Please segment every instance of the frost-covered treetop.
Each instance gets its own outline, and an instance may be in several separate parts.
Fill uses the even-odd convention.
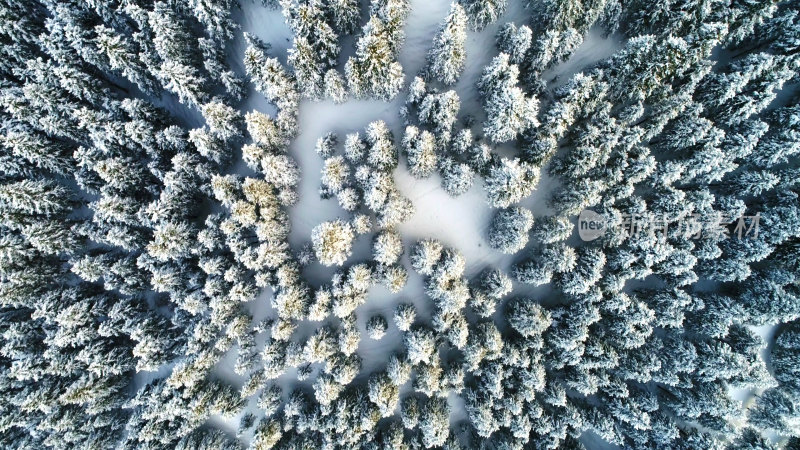
[[[325,222],[314,228],[311,238],[317,258],[323,265],[343,265],[349,256],[354,238],[354,232],[352,227],[349,223],[339,220],[329,222]]]

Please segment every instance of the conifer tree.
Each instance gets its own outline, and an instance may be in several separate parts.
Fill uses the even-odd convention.
[[[539,124],[536,117],[538,110],[538,101],[534,98],[527,98],[522,90],[517,86],[519,71],[517,65],[511,64],[507,54],[502,53],[493,59],[490,65],[485,68],[477,87],[484,99],[487,116],[487,120],[484,124],[484,131],[493,142],[504,142],[515,139],[519,134]]]
[[[395,59],[389,44],[390,34],[385,23],[373,16],[364,28],[364,35],[358,40],[356,54],[349,59],[345,67],[345,72],[351,94],[358,98],[368,98],[372,97],[389,101],[398,94],[402,86],[404,75],[402,67]]]
[[[487,195],[487,201],[490,206],[505,208],[529,195],[534,189],[539,177],[538,168],[518,159],[502,159],[499,163],[491,167],[485,181],[485,188]]]
[[[490,246],[505,253],[515,253],[526,246],[528,239],[528,232],[533,225],[533,215],[526,209],[519,207],[514,207],[498,211],[493,218],[490,224],[488,232]]]
[[[442,186],[449,195],[456,197],[465,193],[471,188],[474,182],[475,172],[469,164],[465,163],[459,162],[451,158],[443,158],[439,164],[440,174],[442,178]]]
[[[339,47],[336,34],[329,23],[324,10],[321,5],[311,2],[299,2],[291,0],[283,0],[281,4],[285,18],[295,35],[293,46],[289,51],[288,59],[294,70],[294,74],[303,95],[312,99],[320,99],[324,89],[324,77],[329,70],[333,69],[339,52]]]
[[[369,319],[366,326],[368,334],[372,339],[378,340],[382,338],[385,334],[388,327],[386,320],[383,316],[379,315],[375,315]]]
[[[397,305],[395,310],[394,317],[394,321],[398,329],[402,331],[408,331],[413,323],[415,319],[416,315],[416,310],[413,305],[404,303]]]
[[[506,0],[463,0],[462,4],[470,20],[473,30],[477,31],[481,31],[489,24],[497,20],[501,14],[505,11],[506,5]]]
[[[327,14],[332,18],[331,22],[340,35],[351,35],[356,31],[360,17],[359,2],[355,0],[334,0],[326,3],[327,10]]]
[[[436,170],[437,160],[436,146],[433,134],[428,131],[420,131],[417,127],[411,126],[407,126],[405,132],[403,139],[403,150],[407,157],[408,166],[411,173],[414,177],[421,178],[427,178]]]
[[[343,265],[350,253],[354,236],[352,228],[349,224],[340,220],[330,222],[324,222],[313,229],[312,236],[312,243],[318,260],[325,265]]]
[[[427,55],[427,70],[430,75],[447,85],[455,83],[463,72],[466,56],[465,46],[467,17],[461,5],[453,2],[449,13],[434,39],[433,46]]]
[[[497,45],[500,51],[509,55],[510,61],[515,64],[521,64],[527,52],[531,45],[532,39],[532,31],[528,26],[522,25],[518,27],[513,23],[509,22],[504,25],[498,32],[497,39]]]

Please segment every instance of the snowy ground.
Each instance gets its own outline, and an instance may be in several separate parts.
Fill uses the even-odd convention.
[[[479,180],[469,192],[455,199],[448,196],[441,187],[438,175],[425,180],[414,179],[407,171],[403,160],[394,174],[398,188],[415,204],[416,214],[400,227],[406,249],[418,239],[426,237],[436,238],[462,252],[467,262],[467,276],[474,276],[486,267],[496,267],[507,271],[513,262],[523,256],[510,257],[489,248],[485,240],[485,233],[493,212],[486,204],[482,185]],[[403,125],[398,112],[404,101],[404,93],[393,102],[367,101],[350,101],[339,106],[329,102],[303,102],[300,107],[299,122],[301,133],[291,144],[290,152],[300,166],[303,176],[299,188],[300,202],[290,210],[292,229],[289,242],[296,248],[309,241],[312,228],[322,221],[349,217],[334,200],[321,200],[318,195],[319,179],[322,160],[314,151],[315,141],[329,131],[339,133],[340,143],[348,132],[362,131],[371,121],[384,120],[394,132],[396,143],[402,136]],[[391,294],[380,285],[372,289],[367,303],[357,309],[359,328],[364,332],[366,320],[374,314],[383,314],[390,323],[388,333],[380,341],[371,340],[364,334],[357,352],[363,359],[362,372],[356,382],[383,368],[391,353],[402,348],[400,333],[391,321],[392,311],[399,302],[414,302],[423,320],[430,317],[431,301],[424,295],[421,277],[410,271],[409,282],[400,294]],[[505,22],[526,23],[529,17],[521,2],[511,0],[503,17],[480,33],[470,32],[467,41],[467,56],[465,72],[455,87],[462,104],[462,115],[471,114],[477,119],[473,132],[478,134],[483,117],[480,100],[474,87],[483,69],[497,53],[494,40],[498,28]],[[429,46],[438,27],[449,11],[450,3],[445,1],[411,0],[411,12],[405,28],[406,38],[399,59],[405,70],[407,83],[422,68]],[[271,9],[243,0],[242,8],[234,14],[234,19],[241,24],[241,31],[252,33],[272,45],[271,54],[286,63],[286,50],[291,46],[290,33],[279,10]],[[544,73],[547,81],[557,77],[556,86],[585,67],[611,55],[621,46],[614,38],[604,38],[599,32],[591,31],[572,59]],[[544,172],[538,190],[520,204],[538,216],[549,214],[546,204],[552,181]],[[234,348],[216,367],[215,374],[237,387],[245,380],[232,371],[236,357]],[[256,323],[273,314],[269,301],[272,292],[268,290],[247,305]],[[256,110],[273,115],[276,109],[251,89],[246,99],[239,105],[242,112]],[[333,270],[314,263],[303,272],[313,287],[329,282]],[[243,73],[244,40],[239,35],[229,48],[230,62],[235,71]],[[370,260],[370,236],[360,236],[348,264]],[[311,381],[297,382],[295,370],[290,370],[277,381],[285,393],[296,387],[310,387]],[[214,416],[209,423],[235,435],[239,417],[229,420]],[[449,400],[454,409],[451,424],[465,419],[462,402],[454,395]],[[514,295],[531,295],[540,299],[542,290],[516,285]],[[353,37],[342,41],[341,67],[353,50]],[[202,126],[202,118],[187,111],[179,114],[191,126]],[[303,321],[298,334],[306,337],[321,324]],[[254,175],[239,158],[231,171],[245,175]],[[246,410],[258,414],[254,398]],[[514,154],[515,148],[502,148],[503,154]],[[406,254],[402,262],[410,269]],[[263,336],[256,341],[263,346]],[[242,436],[246,442],[251,436]]]

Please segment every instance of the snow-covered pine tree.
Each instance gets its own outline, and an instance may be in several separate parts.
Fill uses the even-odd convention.
[[[345,72],[350,93],[357,98],[375,98],[387,101],[395,97],[399,92],[402,86],[404,77],[403,68],[397,60],[397,54],[403,39],[402,25],[408,13],[408,4],[403,0],[391,0],[381,1],[375,0],[371,7],[371,17],[363,29],[363,33],[357,42],[355,55],[347,60],[345,67]]]
[[[503,159],[489,168],[488,175],[485,180],[485,188],[489,205],[493,207],[505,208],[523,199],[533,191],[539,179],[539,169],[529,163],[516,159]]]
[[[325,87],[325,76],[329,70],[334,69],[339,52],[338,36],[333,29],[322,5],[315,2],[309,2],[293,0],[282,0],[281,5],[286,21],[294,33],[293,47],[289,51],[288,62],[293,67],[298,86],[303,96],[316,100],[322,97]]]
[[[388,328],[388,324],[386,320],[383,316],[379,315],[375,315],[368,320],[366,326],[367,332],[370,338],[377,340],[381,339],[385,334]]]
[[[511,63],[508,54],[501,53],[485,68],[478,84],[479,91],[483,97],[487,116],[487,120],[484,124],[484,132],[494,142],[504,142],[515,139],[518,135],[533,127],[537,126],[538,100],[534,98],[528,98],[517,85],[519,72],[517,65]]]
[[[488,231],[488,240],[491,247],[505,253],[515,253],[523,249],[528,241],[528,233],[533,225],[534,219],[532,213],[527,209],[520,207],[513,207],[498,211],[492,219]]]
[[[526,54],[531,45],[532,39],[532,31],[528,26],[522,25],[518,27],[513,22],[508,22],[499,29],[497,37],[497,45],[500,51],[509,55],[509,59],[512,63],[517,64],[523,63]]]
[[[419,178],[427,178],[436,170],[438,157],[436,151],[436,145],[434,135],[430,132],[425,130],[421,131],[416,126],[407,126],[402,141],[403,151],[406,154],[409,170],[414,177]]]
[[[318,260],[324,265],[343,265],[350,255],[354,234],[352,227],[349,223],[340,220],[329,222],[324,222],[315,227],[311,236],[314,249]]]
[[[481,31],[489,24],[495,21],[505,12],[506,6],[506,0],[464,0],[460,2],[470,20],[470,23],[474,31]]]
[[[434,39],[433,46],[428,53],[426,70],[429,75],[447,85],[455,83],[459,78],[464,69],[466,54],[465,48],[467,17],[462,6],[457,3],[453,3],[449,12]]]

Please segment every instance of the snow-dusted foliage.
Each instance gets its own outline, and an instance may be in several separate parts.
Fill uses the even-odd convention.
[[[485,181],[485,188],[489,205],[493,207],[505,208],[523,199],[532,193],[539,179],[539,171],[537,167],[523,160],[503,158],[491,165],[488,169]]]
[[[0,0],[0,447],[29,449],[467,449],[579,448],[794,449],[800,447],[800,50],[800,3],[796,0],[615,0],[459,1],[450,5],[416,0],[239,1],[235,0]]]
[[[497,20],[501,14],[505,11],[507,0],[463,0],[461,3],[469,17],[472,28],[477,31],[481,30],[491,23]]]
[[[478,88],[484,99],[484,104],[487,120],[484,124],[484,131],[492,142],[506,142],[514,139],[527,130],[537,126],[538,99],[534,97],[528,97],[518,85],[519,69],[517,65],[510,62],[509,54],[501,53],[486,67],[478,84]]]
[[[409,6],[406,0],[373,0],[370,5],[370,14],[368,22],[364,25],[362,34],[357,41],[355,55],[348,59],[344,69],[351,95],[357,98],[373,98],[389,100],[395,97],[401,90],[404,77],[403,68],[396,58],[404,39],[403,25],[409,11]]]
[[[450,12],[435,37],[433,45],[428,55],[428,71],[432,77],[448,85],[457,82],[464,68],[467,53],[465,48],[467,17],[462,6],[457,3],[453,3]]]
[[[362,234],[371,228],[369,217],[355,212],[363,210],[375,214],[378,227],[388,230],[408,220],[414,212],[414,206],[396,187],[391,171],[398,165],[398,150],[395,145],[393,134],[382,120],[369,123],[363,137],[360,133],[347,134],[344,144],[344,156],[334,155],[337,139],[332,135],[326,135],[323,141],[318,142],[318,154],[327,156],[322,170],[320,196],[324,198],[336,197],[339,204],[344,210],[354,212],[353,224],[357,233]],[[399,256],[395,238],[393,250],[382,243],[379,250],[376,246],[376,257],[378,261],[394,261],[388,252],[395,252]],[[319,146],[328,146],[322,150]]]
[[[378,340],[382,338],[386,332],[388,325],[386,320],[383,316],[377,315],[370,318],[367,322],[366,326],[367,332],[370,338]]]
[[[330,222],[324,222],[315,227],[312,233],[311,238],[314,250],[317,258],[321,264],[328,265],[343,265],[349,256],[351,251],[352,243],[355,236],[352,225],[347,222],[338,220]]]
[[[534,219],[532,214],[529,210],[519,207],[513,207],[507,209],[499,210],[492,219],[488,232],[488,241],[491,247],[506,253],[515,253],[523,249],[526,245],[528,241],[528,233],[533,225]]]

